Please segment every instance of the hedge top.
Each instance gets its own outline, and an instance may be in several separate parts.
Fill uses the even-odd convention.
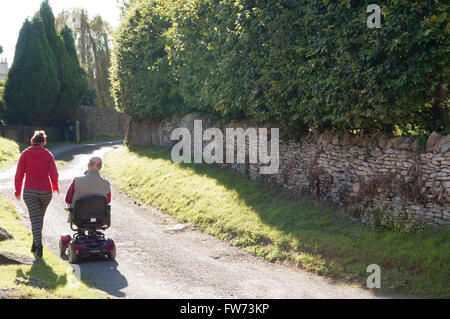
[[[366,22],[368,1],[336,1],[214,0],[153,1],[133,0],[124,12],[122,22],[115,36],[115,48],[112,71],[113,93],[118,109],[138,119],[159,117],[196,110],[211,113],[217,113],[225,120],[236,118],[247,118],[279,125],[293,136],[310,128],[370,131],[377,130],[391,133],[395,129],[404,131],[444,131],[450,127],[447,91],[450,50],[449,6],[446,2],[431,0],[412,1],[390,0],[381,5],[382,15],[382,28],[368,29]]]

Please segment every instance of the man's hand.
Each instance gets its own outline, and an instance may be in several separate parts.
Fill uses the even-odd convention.
[[[52,191],[56,193],[59,194],[60,194],[60,190],[59,189],[57,190]]]
[[[15,197],[19,202],[20,200],[20,195],[15,195]]]

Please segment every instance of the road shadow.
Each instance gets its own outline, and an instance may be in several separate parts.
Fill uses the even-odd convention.
[[[77,148],[73,148],[73,145],[65,145],[61,146],[51,147],[49,149],[53,154],[56,160],[64,161],[65,162],[69,162],[73,160],[77,155],[87,155],[92,153],[104,147],[109,146],[115,145],[119,146],[121,142],[119,141],[112,141],[108,142],[81,144],[76,144]]]
[[[100,257],[93,256],[85,258],[77,263],[71,265],[77,278],[82,281],[87,285],[103,291],[109,294],[119,298],[125,297],[125,293],[121,292],[120,290],[128,286],[128,282],[125,276],[121,274],[118,268],[118,261],[105,261],[105,259]],[[60,254],[60,256],[63,260],[68,261],[68,254]]]
[[[115,261],[109,261],[99,260],[98,258],[92,257],[84,260],[77,264],[71,265],[74,269],[76,275],[78,270],[81,275],[80,279],[88,285],[96,288],[116,297],[121,298],[126,297],[125,293],[120,290],[128,286],[128,282],[125,276],[121,274],[118,268],[119,264]]]

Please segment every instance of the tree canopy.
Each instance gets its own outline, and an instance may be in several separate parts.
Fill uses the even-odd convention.
[[[16,46],[15,56],[5,84],[4,96],[5,106],[5,117],[9,124],[38,124],[43,123],[47,124],[54,107],[57,102],[60,83],[57,76],[57,70],[54,56],[48,44],[43,21],[39,16],[35,16],[31,21],[26,20],[22,26]]]
[[[115,37],[112,72],[113,92],[117,108],[137,118],[158,117],[171,114],[176,110],[185,113],[194,110],[217,113],[224,119],[247,117],[262,123],[277,124],[292,135],[296,135],[309,128],[334,128],[345,131],[374,131],[447,130],[450,126],[449,112],[450,108],[447,91],[450,60],[448,3],[434,0],[390,0],[382,3],[382,28],[369,29],[366,23],[368,1],[343,0],[339,1],[211,0],[189,0],[173,1],[151,0],[132,0],[123,5],[122,21]],[[177,99],[171,100],[163,94],[182,96],[182,103]]]
[[[84,102],[101,107],[113,107],[113,102],[110,91],[111,85],[109,78],[109,72],[111,60],[110,35],[112,32],[108,22],[103,20],[100,15],[90,18],[86,9],[75,8],[63,11],[56,17],[56,23],[57,29],[61,30],[61,35],[63,26],[69,26],[74,33],[75,44],[74,46],[80,58],[81,65],[86,72],[89,85],[89,90],[87,94],[84,98]]]
[[[177,91],[177,82],[170,64],[166,50],[167,42],[164,35],[171,25],[171,21],[166,12],[161,12],[164,1],[136,1],[123,18],[124,23],[115,36],[115,43],[112,64],[112,91],[117,109],[139,119],[152,118],[159,118],[176,113],[180,110],[182,100]]]

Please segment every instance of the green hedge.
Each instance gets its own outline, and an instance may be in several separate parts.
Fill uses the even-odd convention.
[[[182,101],[181,97],[177,92],[177,83],[168,60],[166,49],[167,43],[165,33],[171,25],[170,15],[164,6],[165,1],[135,1],[134,6],[130,7],[123,17],[121,26],[115,35],[115,43],[112,58],[112,70],[111,80],[113,97],[118,110],[126,113],[137,119],[157,118],[172,114],[178,111]]]
[[[381,29],[368,29],[366,7],[372,1],[342,1],[208,0],[154,1],[133,0],[127,9],[116,37],[113,71],[113,86],[117,108],[136,118],[159,117],[177,112],[186,113],[195,110],[218,113],[225,119],[248,117],[260,122],[269,122],[279,125],[295,135],[311,127],[325,128],[332,127],[342,130],[382,131],[391,132],[395,129],[405,130],[444,130],[449,127],[449,105],[447,94],[450,46],[450,30],[448,20],[449,5],[445,1],[429,0],[412,1],[396,0],[379,2],[383,15]]]

